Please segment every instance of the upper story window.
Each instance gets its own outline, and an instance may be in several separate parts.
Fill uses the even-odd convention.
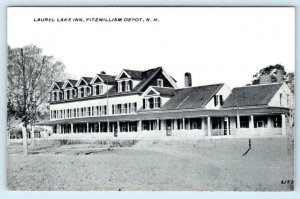
[[[120,82],[118,82],[118,92],[122,92],[122,81]]]
[[[93,92],[94,90],[93,95],[102,95],[103,93],[103,85],[96,85],[92,87],[94,88]]]
[[[222,95],[214,95],[214,106],[222,106],[224,102],[223,97]]]
[[[157,86],[162,87],[163,87],[163,79],[157,79]]]
[[[144,98],[143,101],[143,108],[146,109],[153,109],[160,108],[161,106],[161,98],[159,97],[154,97],[149,98]]]

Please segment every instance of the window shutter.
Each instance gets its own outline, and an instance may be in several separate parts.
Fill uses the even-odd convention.
[[[161,106],[161,98],[159,96],[157,99],[158,104],[158,108],[162,107]]]
[[[143,99],[143,109],[145,109],[145,99]]]
[[[217,97],[218,96],[214,95],[214,105],[217,106]]]
[[[224,96],[220,95],[220,105],[223,106],[223,97]]]

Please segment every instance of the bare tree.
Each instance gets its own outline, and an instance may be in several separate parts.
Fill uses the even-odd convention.
[[[12,48],[8,45],[8,66],[7,95],[8,121],[11,117],[20,118],[26,129],[29,124],[35,124],[37,120],[37,111],[41,106],[45,106],[49,100],[49,93],[52,83],[55,81],[63,80],[66,76],[64,63],[56,60],[51,56],[44,55],[41,48],[39,48],[34,45],[28,45],[21,48]]]

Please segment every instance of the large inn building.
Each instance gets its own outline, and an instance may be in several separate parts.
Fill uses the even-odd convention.
[[[175,80],[161,67],[142,71],[123,69],[118,76],[107,75],[103,72],[92,77],[83,77],[78,80],[69,79],[64,82],[55,82],[52,87],[50,105],[50,121],[42,124],[52,126],[52,132],[51,137],[97,137],[101,138],[118,137],[144,137],[185,136],[201,137],[220,136],[262,136],[285,135],[289,120],[289,114],[292,103],[292,93],[286,84],[281,82],[283,78],[282,71],[278,70],[277,75],[278,82],[271,83],[271,76],[261,76],[259,85],[239,87],[231,89],[223,83],[203,86],[192,86],[191,73],[185,73],[185,88],[178,88]]]

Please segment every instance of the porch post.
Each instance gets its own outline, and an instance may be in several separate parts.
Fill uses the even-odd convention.
[[[72,122],[71,125],[71,133],[74,133],[73,124]]]
[[[159,131],[159,120],[156,120],[156,130]]]
[[[89,132],[89,123],[87,123],[87,128],[86,132]]]
[[[57,133],[60,134],[61,132],[60,126],[61,125],[57,124]]]
[[[252,132],[253,134],[254,132],[254,117],[252,114],[250,117],[250,129]]]
[[[190,118],[187,118],[187,130],[190,130]]]
[[[282,122],[282,128],[281,126],[282,130],[282,135],[286,136],[287,133],[286,128],[286,119],[285,114],[281,114]]]
[[[178,130],[177,119],[174,119],[174,130]]]
[[[120,125],[118,120],[117,125],[117,133],[121,132],[120,131]]]
[[[208,134],[208,137],[211,137],[211,117],[208,116],[207,119],[207,126],[208,132],[207,130]]]
[[[240,129],[240,116],[238,114],[237,119],[237,129]]]
[[[182,118],[183,124],[183,130],[187,129],[185,127],[185,118]]]
[[[98,131],[100,134],[100,122],[98,122]]]
[[[141,125],[142,121],[140,119],[137,123],[137,132],[141,132],[142,130]]]
[[[201,131],[205,131],[206,127],[205,125],[205,121],[204,118],[201,118]]]

